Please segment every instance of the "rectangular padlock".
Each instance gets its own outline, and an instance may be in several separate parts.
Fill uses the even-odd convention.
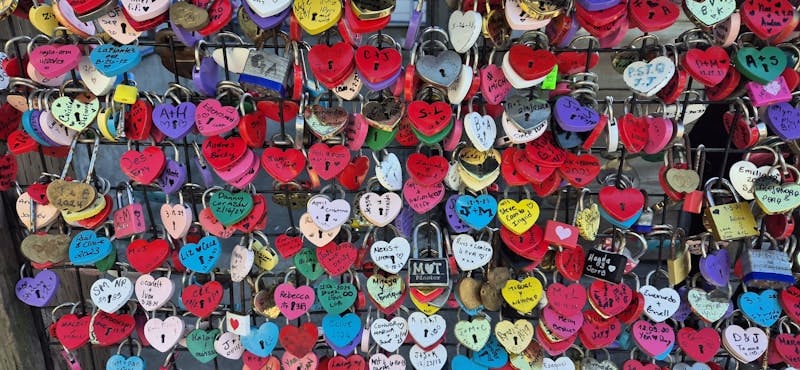
[[[446,287],[450,285],[449,274],[450,272],[448,260],[443,254],[442,241],[442,235],[438,226],[434,223],[421,223],[415,227],[413,234],[412,252],[412,257],[408,261],[408,285],[411,287]],[[434,229],[436,238],[435,248],[428,253],[435,254],[435,257],[420,258],[418,238],[419,231],[423,225],[428,225]]]
[[[710,232],[714,235],[714,239],[718,241],[736,240],[759,235],[759,231],[749,205],[747,202],[740,202],[738,195],[729,181],[722,178],[715,177],[707,181],[705,186],[706,198],[709,205],[705,210],[704,217]],[[733,198],[735,202],[720,205],[716,205],[712,195],[712,186],[718,183],[724,186]]]
[[[282,97],[285,96],[290,74],[291,59],[287,57],[275,54],[274,50],[266,49],[250,50],[243,72],[239,77],[239,82],[247,89],[255,90],[266,95],[273,95],[277,94]]]
[[[791,268],[791,263],[787,254],[783,251],[775,249],[754,249],[748,248],[742,256],[742,267],[743,281],[748,287],[766,289],[781,289],[786,288],[794,284],[794,279]]]
[[[588,250],[586,258],[586,262],[584,266],[584,275],[590,277],[616,284],[621,283],[627,259],[624,255],[616,253],[611,253],[596,248]]]

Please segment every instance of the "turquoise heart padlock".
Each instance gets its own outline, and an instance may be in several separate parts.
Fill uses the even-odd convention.
[[[100,227],[105,230],[106,236],[99,236],[97,233],[98,230],[86,230],[79,233],[74,237],[70,243],[69,252],[70,261],[75,265],[92,265],[101,261],[111,253],[112,249],[112,244],[108,237],[109,230],[104,226]]]
[[[320,277],[325,271],[319,263],[315,251],[308,248],[304,248],[294,256],[294,263],[298,271],[309,280],[313,281]]]
[[[140,358],[141,350],[141,343],[135,339],[131,339],[129,340],[137,345],[137,354],[126,357],[120,354],[122,347],[128,342],[128,338],[120,343],[117,353],[109,358],[106,363],[106,370],[146,370],[145,362],[141,356]]]
[[[636,222],[642,214],[643,210],[639,210],[634,216],[629,219],[622,221],[617,220],[612,217],[607,213],[605,211],[602,207],[598,207],[601,217],[605,220],[617,227],[625,229],[629,229],[632,225],[636,223]]]
[[[487,194],[482,194],[477,196],[467,195],[460,195],[456,201],[455,208],[459,219],[471,227],[476,230],[480,230],[488,226],[495,217],[497,213],[498,202],[494,196]]]
[[[218,186],[209,188],[204,193],[202,197],[205,209],[205,200],[208,193],[213,192],[208,202],[208,207],[216,219],[223,225],[227,227],[233,225],[246,218],[250,213],[255,205],[251,194],[245,191],[240,191],[235,193],[225,190]]]
[[[362,330],[362,324],[359,316],[353,313],[348,313],[343,316],[328,314],[323,317],[322,323],[322,327],[325,334],[325,340],[333,350],[339,353],[350,353],[361,340]]]
[[[615,341],[617,345],[618,345],[620,349],[629,350],[631,349],[632,343],[630,331],[630,327],[626,325],[623,328]]]
[[[182,264],[190,271],[199,273],[208,274],[214,269],[221,255],[222,249],[221,242],[217,237],[210,235],[206,235],[200,239],[197,243],[187,243],[179,250],[179,258]]]
[[[96,47],[91,52],[90,57],[92,64],[94,64],[96,69],[104,75],[110,77],[119,75],[131,70],[141,62],[141,54],[137,45],[118,45],[104,44]]]
[[[500,368],[507,364],[509,357],[505,349],[499,343],[494,334],[492,334],[487,342],[482,349],[472,354],[472,361],[480,365],[490,368]]]
[[[745,291],[738,299],[738,305],[745,317],[757,325],[766,328],[770,328],[781,317],[782,311],[778,298],[778,293],[772,289],[768,289],[758,293],[747,291],[747,287],[743,284]]]
[[[199,326],[202,320],[197,320],[196,328],[186,336],[186,347],[191,355],[201,363],[207,363],[213,360],[217,357],[217,353],[214,347],[214,341],[220,334],[220,329],[215,329],[207,330],[199,329]]]
[[[248,335],[241,337],[242,344],[245,349],[259,357],[268,357],[272,352],[278,342],[279,334],[279,328],[274,322],[266,322],[257,327],[251,327],[250,332]]]

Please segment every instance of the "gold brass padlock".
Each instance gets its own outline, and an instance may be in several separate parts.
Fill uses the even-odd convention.
[[[683,228],[679,228],[671,232],[672,236],[670,246],[670,256],[667,262],[668,279],[671,286],[677,285],[686,280],[688,276],[691,265],[691,255],[688,250],[688,246],[685,242],[684,238],[685,234]],[[657,231],[649,235],[651,235],[662,231]]]
[[[759,235],[759,230],[757,226],[753,215],[747,202],[741,202],[731,183],[728,180],[717,177],[708,180],[705,185],[706,199],[708,206],[704,212],[704,223],[709,231],[713,234],[715,240],[719,241],[728,240],[736,240]],[[732,196],[735,202],[720,205],[716,205],[713,195],[714,192]],[[718,183],[722,185],[725,189],[711,189]]]

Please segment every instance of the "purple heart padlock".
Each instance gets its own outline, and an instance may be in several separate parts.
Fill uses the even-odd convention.
[[[196,65],[192,72],[192,77],[195,89],[205,96],[216,96],[216,88],[219,81],[219,68],[213,58],[207,57],[202,59],[201,59],[199,67]]]
[[[464,233],[469,231],[470,227],[460,219],[457,212],[455,208],[457,199],[459,198],[459,194],[454,194],[449,197],[446,202],[445,207],[445,212],[448,224],[452,232],[457,233]]]
[[[195,112],[196,106],[190,102],[183,102],[176,106],[171,104],[163,103],[156,105],[153,111],[153,123],[162,133],[171,139],[175,140],[179,140],[183,138],[194,128]]]
[[[414,221],[415,211],[406,205],[398,216],[393,223],[397,228],[403,236],[407,238],[413,236]]]
[[[414,44],[417,39],[417,34],[420,27],[421,22],[422,8],[424,5],[424,0],[417,0],[417,6],[413,9],[407,29],[406,37],[403,45],[403,49],[407,50],[411,50]]]
[[[708,254],[700,259],[699,268],[702,275],[708,282],[718,287],[724,287],[728,285],[729,281],[729,274],[730,268],[729,255],[727,249],[720,249],[716,251]]]
[[[176,192],[185,184],[187,177],[187,172],[185,166],[175,160],[167,159],[165,168],[163,170],[159,181],[164,192],[168,194],[172,194]]]
[[[680,297],[680,303],[677,311],[670,317],[678,322],[682,322],[688,318],[692,314],[692,310],[687,298],[689,287],[684,286],[677,289]]]
[[[362,79],[364,85],[373,91],[379,91],[390,87],[394,85],[397,80],[403,72],[403,68],[400,68],[393,76],[383,81],[373,83],[365,79]]]
[[[588,107],[582,105],[574,98],[570,96],[561,96],[556,101],[554,105],[554,117],[556,121],[563,130],[570,132],[585,132],[593,130],[599,120],[599,114],[594,110]]]
[[[38,307],[45,307],[54,296],[58,289],[59,285],[59,276],[50,270],[43,270],[31,278],[27,277],[20,279],[15,286],[15,291],[18,298],[23,302],[31,306]]]
[[[189,31],[179,26],[174,22],[170,22],[172,29],[177,39],[185,45],[189,47],[193,47],[197,44],[199,40],[203,39],[203,36],[199,32],[193,31]]]
[[[332,349],[338,353],[351,353],[361,342],[363,334],[363,330],[359,330],[359,334],[354,337],[352,341],[343,347],[339,347],[335,345],[332,341],[326,340],[326,342],[330,347]]]
[[[200,173],[203,184],[206,188],[213,186],[215,184],[214,179],[211,168],[208,164],[204,162],[201,155],[197,155],[195,158],[195,163],[199,173]]]
[[[47,136],[42,128],[40,118],[43,111],[37,110],[32,110],[30,117],[30,127],[37,137],[42,139],[48,146],[58,146],[60,145]]]
[[[789,103],[783,103],[773,104],[767,107],[766,122],[772,131],[784,140],[795,140],[800,138],[800,109],[793,107]]]
[[[293,7],[288,7],[281,12],[275,15],[267,17],[261,17],[253,11],[247,3],[248,2],[244,2],[242,6],[245,12],[250,18],[259,28],[264,29],[271,29],[277,26],[284,21],[289,14]]]
[[[610,8],[619,4],[621,0],[578,0],[578,4],[585,9],[591,12],[604,10]]]

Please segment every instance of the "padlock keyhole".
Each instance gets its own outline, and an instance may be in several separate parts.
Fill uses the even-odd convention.
[[[529,61],[528,64],[528,68],[533,68],[534,61],[533,63],[533,61]]]
[[[383,208],[378,208],[379,212],[379,216],[380,214],[382,217],[383,213]]]
[[[325,221],[328,222],[329,222],[330,216],[330,214],[326,214],[325,217]]]
[[[429,330],[428,329],[424,329],[424,337],[427,337],[428,335]]]
[[[476,334],[473,334],[472,336],[474,343],[478,343],[478,339]]]
[[[312,17],[311,19],[312,21],[316,21],[316,16],[319,14],[315,12],[316,13],[312,13]]]
[[[80,122],[80,113],[78,112],[73,113],[75,114],[75,118],[76,122]]]
[[[38,299],[41,299],[40,291],[38,288],[35,292],[36,295]]]
[[[164,343],[165,343],[165,334],[161,334],[161,342]]]
[[[199,302],[199,305],[201,309],[204,308],[205,301],[203,300],[205,299],[201,299]]]
[[[515,336],[513,337],[515,346],[518,345],[518,337]]]
[[[330,61],[329,59],[328,64],[328,68],[329,70],[333,70],[334,66],[333,68],[333,61]]]
[[[107,303],[110,303],[111,302],[112,296],[110,293],[107,297]]]
[[[200,255],[202,256],[199,256],[199,261],[200,259],[201,264],[205,265],[204,256]]]
[[[126,23],[122,23],[121,26],[121,30],[123,34],[127,34],[126,33],[127,24]]]
[[[265,344],[263,340],[260,340],[259,342],[261,349],[265,349]]]
[[[373,66],[373,70],[376,71],[377,71],[379,67],[379,63],[375,62]]]
[[[447,77],[444,69],[442,68],[440,69],[439,70],[439,71],[441,75],[441,77]]]
[[[527,121],[530,119],[530,113],[525,113],[524,116],[524,120]]]

